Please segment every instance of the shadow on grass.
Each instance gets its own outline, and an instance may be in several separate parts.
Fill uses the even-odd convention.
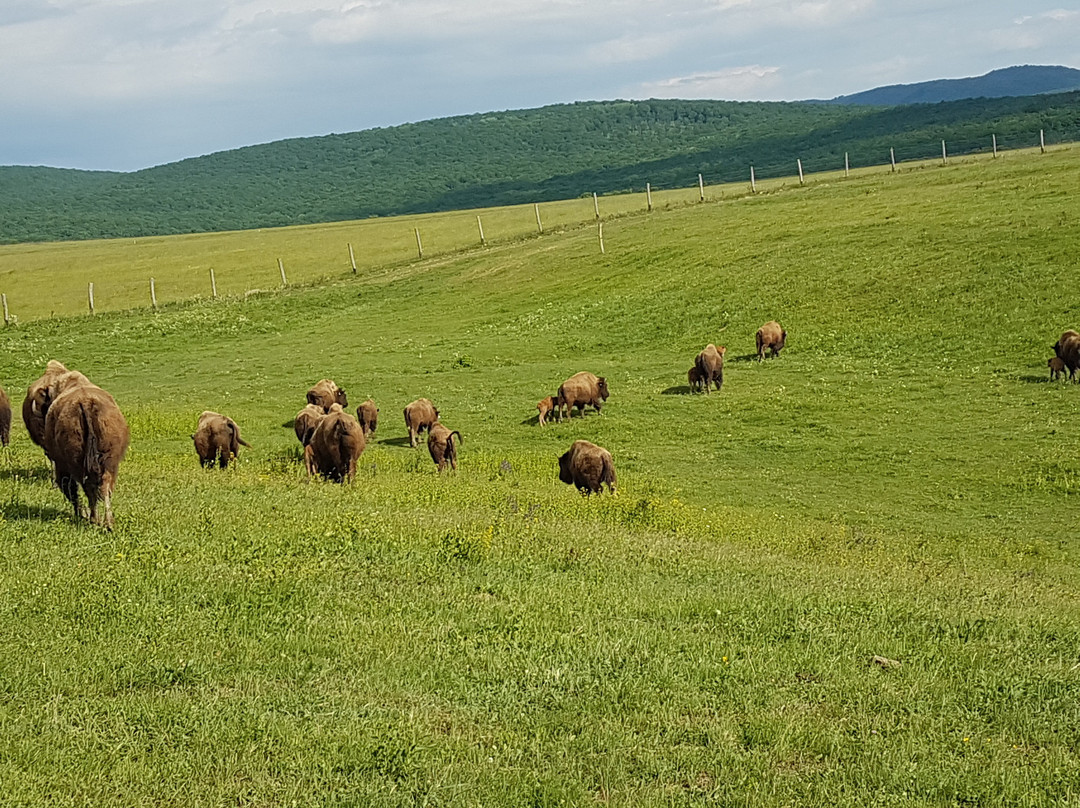
[[[9,480],[20,479],[46,481],[52,482],[52,470],[46,465],[36,465],[32,467],[26,467],[9,464],[0,461],[0,480]]]
[[[729,358],[725,357],[725,362],[743,363],[757,360],[757,354],[755,353],[743,354],[745,355],[734,356]]]
[[[1055,380],[1051,380],[1048,373],[1042,373],[1038,374],[1029,374],[1017,375],[1015,378],[1019,381],[1029,384],[1043,384],[1066,385],[1070,383],[1067,379],[1061,378]],[[1074,384],[1077,382],[1071,382]]]
[[[61,509],[53,506],[28,505],[24,503],[10,501],[0,505],[0,515],[4,520],[17,521],[33,520],[46,522],[50,522],[65,516],[72,518],[72,511],[69,507]]]
[[[661,391],[661,395],[693,395],[694,392],[689,385],[677,385],[664,389],[666,390]]]
[[[399,447],[410,448],[408,436],[380,439],[379,444],[383,445]],[[425,436],[420,436],[418,439],[418,444],[426,440]]]

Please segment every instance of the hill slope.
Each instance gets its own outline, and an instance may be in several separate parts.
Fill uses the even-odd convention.
[[[995,70],[981,76],[956,79],[945,79],[909,84],[890,85],[832,99],[826,103],[845,105],[900,105],[924,103],[935,103],[973,98],[994,98],[1059,93],[1080,89],[1080,70],[1061,66],[1035,66],[1025,65]]]
[[[443,119],[385,129],[283,141],[213,154],[128,174],[32,168],[0,168],[0,242],[121,237],[245,229],[542,201],[644,188],[646,181],[658,188],[693,186],[699,172],[711,183],[746,179],[752,163],[759,177],[792,175],[798,158],[809,172],[841,168],[847,151],[853,166],[884,164],[892,147],[900,161],[939,155],[941,138],[948,139],[953,154],[988,149],[994,132],[1002,148],[1035,145],[1043,128],[1050,143],[1080,139],[1080,92],[1065,95],[969,101],[886,109],[841,105],[699,101],[656,101],[585,103]]]

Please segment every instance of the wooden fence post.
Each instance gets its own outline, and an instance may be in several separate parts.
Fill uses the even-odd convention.
[[[211,284],[212,299],[217,299],[217,290],[214,269],[210,267],[209,271]]]
[[[150,295],[151,299],[152,307],[156,312],[157,309],[157,305],[155,285],[155,280],[152,276],[150,279]]]
[[[751,189],[752,193],[756,193],[756,184],[754,168],[751,164],[750,169],[750,177]]]
[[[94,291],[94,286],[93,282],[89,282],[88,287],[88,301],[90,314],[95,314]]]
[[[477,219],[477,224],[479,232],[480,242],[482,246],[486,246],[486,242],[482,224],[481,218],[478,214]]]
[[[804,175],[803,166],[801,160],[801,158],[797,158],[797,163],[800,185],[804,185]]]
[[[1044,130],[1040,128],[1040,147],[1041,153],[1045,153],[1045,143]]]
[[[598,236],[600,252],[605,255],[605,249],[603,233],[603,221],[598,222]]]
[[[646,185],[647,209],[650,213],[652,211],[653,207],[651,192],[651,186],[648,182]]]
[[[890,148],[890,154],[891,170],[894,174],[896,170],[896,166],[895,153],[894,148]]]
[[[350,241],[348,244],[348,248],[351,266],[353,274],[357,274],[357,267],[355,259],[353,247]]]
[[[997,144],[996,134],[992,134],[992,145],[993,157],[996,159],[998,155],[998,151]]]
[[[699,201],[704,202],[705,198],[704,188],[703,181],[703,177],[701,173],[698,174],[699,194]]]
[[[941,143],[942,147],[942,161],[943,165],[948,165],[948,159],[946,147],[946,141],[943,139]]]
[[[423,259],[423,247],[420,232],[418,227],[414,228],[415,236],[417,247],[418,255],[419,259]]]
[[[845,152],[845,178],[849,177],[850,173],[850,169],[849,158],[848,152]]]
[[[10,319],[8,307],[8,303],[6,293],[0,295],[0,300],[2,300],[3,314],[5,326],[10,323]]]
[[[543,234],[543,229],[541,220],[540,211],[538,203],[534,203],[534,209],[537,227],[539,233]],[[595,200],[595,193],[594,198]]]
[[[287,286],[287,280],[286,275],[283,264],[283,260],[279,257],[278,262],[279,270],[282,283],[282,286]]]
[[[596,192],[593,193],[594,209],[594,214],[596,219],[599,220],[600,218],[600,213],[598,203],[598,196]]]

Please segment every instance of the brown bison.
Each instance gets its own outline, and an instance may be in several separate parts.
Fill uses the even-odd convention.
[[[9,443],[12,414],[10,399],[4,389],[0,386],[0,446],[6,447]]]
[[[690,388],[691,392],[700,392],[702,389],[702,376],[697,367],[695,366],[689,369],[687,373],[688,384]]]
[[[299,411],[294,419],[294,431],[303,448],[303,452],[305,467],[309,477],[315,474],[314,463],[310,446],[311,440],[318,423],[327,415],[322,408],[314,404],[307,404],[303,409]]]
[[[609,451],[586,440],[576,440],[565,454],[559,457],[559,478],[562,482],[574,485],[584,495],[601,492],[603,484],[607,483],[610,493],[615,494],[616,488],[616,475],[611,455]]]
[[[318,422],[306,451],[310,453],[312,466],[324,477],[338,483],[352,482],[355,476],[357,462],[366,445],[364,433],[356,419],[337,404],[332,404],[328,413]]]
[[[457,468],[457,450],[453,436],[457,436],[458,443],[462,442],[460,432],[452,431],[441,423],[437,422],[430,427],[427,443],[430,455],[437,466],[438,471],[442,472],[448,463],[455,472]]]
[[[70,372],[63,364],[55,360],[50,360],[47,364],[45,373],[29,386],[22,407],[22,414],[23,420],[32,441],[39,446],[44,446],[45,419],[50,401],[49,385],[59,377]]]
[[[722,346],[718,347],[710,343],[695,357],[695,366],[699,379],[699,385],[704,388],[706,393],[710,393],[710,385],[715,384],[716,389],[719,393],[723,383],[723,364],[726,347]]]
[[[241,438],[239,428],[233,419],[212,411],[203,411],[199,417],[196,432],[191,435],[202,467],[211,467],[217,459],[221,469],[227,468],[229,461],[238,456],[239,446],[251,447],[248,443]]]
[[[1057,358],[1061,359],[1064,365],[1068,369],[1070,380],[1075,378],[1076,371],[1080,368],[1080,333],[1071,329],[1065,331],[1054,345],[1053,349]]]
[[[559,388],[556,401],[559,414],[559,421],[563,421],[564,411],[567,418],[572,417],[572,409],[576,406],[583,417],[586,406],[592,406],[599,414],[603,403],[610,397],[605,377],[598,377],[589,372],[583,371],[575,374],[562,383]]]
[[[376,431],[379,411],[373,400],[370,398],[358,406],[356,413],[357,420],[363,430],[366,437],[369,436]]]
[[[557,405],[557,396],[547,396],[539,401],[536,405],[539,413],[538,420],[540,426],[545,426],[547,420],[550,415],[555,409]]]
[[[1066,366],[1063,360],[1059,357],[1056,356],[1049,359],[1047,363],[1050,370],[1050,380],[1053,381],[1063,376],[1066,370]]]
[[[73,506],[76,517],[82,516],[111,530],[113,524],[111,497],[116,482],[119,465],[126,452],[130,435],[128,425],[113,397],[77,372],[59,374],[49,383],[44,398],[47,402],[43,443],[46,454],[53,463],[56,484]],[[79,485],[85,491],[89,506],[86,511],[79,508]],[[103,522],[98,515],[98,502],[104,502],[105,515]],[[39,402],[36,398],[32,405],[35,416],[39,410]]]
[[[432,425],[438,421],[440,411],[426,398],[420,398],[407,405],[404,409],[404,418],[409,434],[410,446],[416,448],[419,434],[424,431],[429,431]]]
[[[775,321],[769,321],[758,329],[755,336],[758,360],[762,362],[766,348],[770,350],[770,357],[776,357],[786,344],[786,331],[782,329],[779,323]]]
[[[322,407],[325,413],[329,413],[331,405],[337,403],[344,408],[348,406],[347,397],[344,389],[339,388],[333,380],[327,379],[322,379],[309,389],[306,395],[307,402]]]

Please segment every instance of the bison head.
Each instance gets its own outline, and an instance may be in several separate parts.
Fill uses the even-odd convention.
[[[599,377],[597,381],[598,381],[598,388],[601,399],[605,401],[609,398],[609,393],[605,377]]]
[[[573,480],[570,463],[571,453],[572,452],[568,451],[558,458],[559,465],[559,478],[561,482],[568,484],[573,484]]]

